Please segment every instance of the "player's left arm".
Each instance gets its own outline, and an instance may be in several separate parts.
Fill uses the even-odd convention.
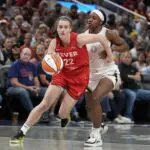
[[[129,49],[128,45],[123,38],[122,38],[115,32],[111,30],[107,30],[106,35],[106,36],[108,39],[108,40],[112,42],[112,48],[111,46],[112,51],[123,52],[130,50]]]

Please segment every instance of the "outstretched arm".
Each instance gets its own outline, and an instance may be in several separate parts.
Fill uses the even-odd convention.
[[[111,41],[113,44],[111,48],[112,48],[112,51],[123,52],[130,50],[129,49],[128,45],[127,44],[124,39],[120,37],[117,33],[111,30],[107,30],[106,35],[109,41]]]
[[[77,38],[77,40],[79,47],[81,47],[87,44],[91,43],[100,42],[103,46],[107,54],[108,62],[114,61],[113,60],[112,51],[108,43],[108,41],[106,37],[98,34],[88,34],[82,33],[84,34],[79,34]]]

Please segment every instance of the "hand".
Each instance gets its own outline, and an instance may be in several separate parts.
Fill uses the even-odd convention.
[[[99,58],[102,59],[106,59],[107,55],[106,51],[101,51],[103,52],[99,53]]]
[[[137,81],[141,81],[141,78],[140,74],[137,74],[133,75],[128,75],[128,78],[130,78]]]
[[[40,92],[40,88],[38,87],[36,87],[34,88],[36,93],[39,93]]]
[[[109,92],[107,96],[109,97],[107,98],[113,99],[114,97],[113,93],[111,92]]]
[[[109,63],[113,62],[113,55],[107,55],[106,60],[105,58],[105,63]]]
[[[136,74],[135,77],[136,82],[137,81],[141,81],[141,77],[140,74]]]
[[[35,86],[29,86],[28,85],[27,90],[34,92],[35,92]]]

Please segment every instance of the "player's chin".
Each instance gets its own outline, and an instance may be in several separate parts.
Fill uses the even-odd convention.
[[[64,34],[60,34],[59,37],[59,38],[63,40],[65,36]]]
[[[89,28],[93,29],[94,28],[93,24],[89,23],[88,25],[88,29]]]

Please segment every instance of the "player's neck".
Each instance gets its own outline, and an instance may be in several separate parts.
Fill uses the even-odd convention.
[[[102,26],[100,26],[98,27],[93,29],[89,29],[89,33],[95,34],[99,33],[102,29]]]

